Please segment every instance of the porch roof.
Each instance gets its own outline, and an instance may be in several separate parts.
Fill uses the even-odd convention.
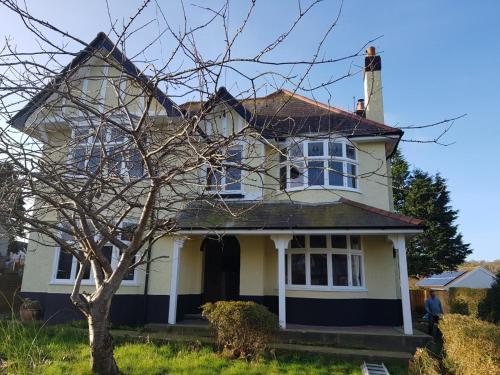
[[[418,230],[423,228],[424,224],[422,220],[393,213],[346,199],[342,198],[336,202],[326,203],[307,203],[288,201],[228,201],[223,203],[197,202],[191,203],[177,215],[176,220],[177,225],[180,230],[257,230],[261,229],[278,230],[360,230],[368,229],[374,230]]]

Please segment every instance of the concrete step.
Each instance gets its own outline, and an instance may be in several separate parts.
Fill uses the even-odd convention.
[[[364,360],[371,361],[390,361],[394,362],[407,363],[412,356],[411,352],[398,351],[378,350],[360,349],[336,347],[279,343],[274,343],[269,346],[274,350],[288,352],[294,352],[311,353],[329,355],[346,359]],[[129,339],[152,340],[162,342],[200,342],[204,344],[213,345],[215,342],[213,337],[172,334],[171,332],[165,331],[145,332],[141,333],[136,331],[112,330],[112,336]]]
[[[332,348],[336,347],[344,348],[383,351],[390,351],[414,353],[417,347],[426,347],[432,340],[431,336],[418,332],[411,336],[404,335],[396,330],[390,330],[386,333],[379,333],[375,330],[357,331],[344,329],[336,331],[330,328],[326,331],[312,328],[308,330],[304,329],[287,329],[279,332],[277,339],[277,343],[287,345],[292,345],[311,346],[318,347],[322,346]],[[205,321],[185,321],[176,325],[160,324],[149,324],[145,326],[146,332],[158,332],[166,334],[178,336],[201,337],[213,337],[213,332],[209,327]]]

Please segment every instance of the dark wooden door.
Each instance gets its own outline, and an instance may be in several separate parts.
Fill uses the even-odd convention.
[[[225,236],[221,239],[216,239],[206,238],[203,244],[203,249],[205,253],[204,260],[204,285],[203,302],[213,302],[223,300],[237,300],[239,296],[240,264],[240,249],[238,240],[232,236]]]

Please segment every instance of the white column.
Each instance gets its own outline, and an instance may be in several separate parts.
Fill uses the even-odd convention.
[[[409,290],[408,279],[407,262],[405,240],[405,235],[393,235],[388,237],[393,243],[395,248],[397,249],[399,266],[402,307],[403,319],[403,325],[404,333],[411,336],[413,332],[410,299]]]
[[[184,238],[175,238],[173,242],[173,248],[171,266],[171,277],[170,288],[168,320],[168,324],[176,324],[177,301],[178,291],[179,268],[180,260],[180,251],[182,247],[184,242]]]
[[[282,329],[286,328],[286,302],[285,281],[286,277],[285,270],[285,251],[288,246],[289,242],[293,237],[290,235],[274,235],[270,237],[274,242],[275,246],[278,251],[278,285],[279,307],[279,325]]]

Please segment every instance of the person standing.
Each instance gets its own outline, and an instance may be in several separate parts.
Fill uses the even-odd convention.
[[[427,313],[429,318],[428,322],[428,332],[431,336],[434,331],[434,325],[438,323],[440,317],[443,313],[442,305],[440,299],[436,295],[435,291],[431,289],[429,298],[425,301],[425,309]]]

